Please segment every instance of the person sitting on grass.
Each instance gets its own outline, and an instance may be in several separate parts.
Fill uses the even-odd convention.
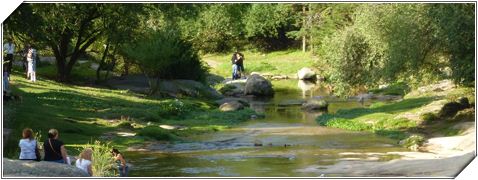
[[[23,140],[22,138],[19,142],[20,152],[19,159],[22,160],[36,160],[40,159],[39,155],[39,152],[37,155],[38,149],[37,141],[34,138],[32,129],[28,128],[25,128],[22,133]]]
[[[59,135],[58,131],[55,129],[50,129],[48,132],[48,139],[44,142],[43,146],[45,153],[45,155],[44,160],[53,162],[69,164],[68,160],[67,159],[67,154],[66,150],[62,141],[58,139]]]
[[[77,167],[87,173],[91,176],[93,176],[92,165],[92,158],[93,150],[89,148],[85,149],[80,153],[80,155],[79,159],[77,159],[75,163],[76,167]]]
[[[112,152],[113,157],[115,160],[117,164],[117,167],[119,172],[119,176],[122,177],[126,177],[128,172],[128,167],[124,159],[124,156],[120,153],[118,149],[112,149],[111,154]]]

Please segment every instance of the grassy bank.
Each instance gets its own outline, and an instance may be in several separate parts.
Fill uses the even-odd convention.
[[[405,96],[403,100],[389,103],[382,103],[384,102],[375,103],[368,107],[345,110],[340,110],[334,114],[325,114],[318,117],[317,120],[320,125],[358,131],[369,131],[378,134],[401,140],[411,137],[411,139],[406,140],[405,143],[412,141],[424,141],[419,137],[436,136],[449,136],[459,134],[459,130],[453,129],[453,125],[465,121],[474,121],[474,110],[470,108],[448,115],[441,115],[443,111],[443,107],[447,104],[453,103],[461,97],[467,97],[470,101],[472,107],[474,104],[475,92],[474,88],[460,87],[445,90],[421,92],[416,90],[409,93]],[[409,146],[414,143],[405,145]]]
[[[11,88],[13,93],[21,96],[21,101],[14,101],[4,102],[4,111],[5,125],[13,131],[4,149],[7,157],[18,158],[18,141],[21,136],[21,130],[26,127],[30,127],[35,131],[41,131],[44,138],[49,128],[57,128],[60,132],[60,138],[67,144],[81,145],[99,139],[103,141],[111,141],[113,146],[122,148],[149,140],[185,140],[188,136],[200,133],[220,130],[247,120],[254,111],[247,109],[235,112],[220,112],[214,104],[206,100],[190,99],[160,99],[148,98],[143,95],[121,90],[113,90],[64,84],[49,80],[41,79],[35,83],[30,83],[20,74],[16,73],[11,76]],[[164,124],[174,126],[186,127],[186,130],[165,130],[153,131],[149,130]],[[116,136],[113,132],[121,132],[138,133],[138,136],[128,137]],[[169,134],[165,137],[175,137],[173,138],[165,138],[159,134]],[[113,136],[107,137],[111,132]]]
[[[245,67],[246,73],[256,72],[263,73],[268,73],[276,75],[295,75],[297,71],[304,67],[311,67],[315,62],[318,59],[309,53],[310,52],[304,53],[299,50],[289,50],[285,51],[277,51],[269,53],[249,52],[251,51],[242,52],[245,57],[244,65]],[[208,63],[211,67],[211,73],[220,75],[224,77],[231,77],[231,62],[232,52],[227,54],[207,54],[202,56],[202,60]]]

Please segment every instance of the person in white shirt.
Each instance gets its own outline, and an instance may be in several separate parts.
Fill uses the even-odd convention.
[[[92,165],[92,156],[93,152],[92,149],[88,148],[86,149],[84,149],[80,154],[80,155],[79,159],[76,160],[75,165],[77,167],[87,173],[91,176],[93,176]]]
[[[33,133],[32,129],[28,128],[25,128],[22,133],[23,139],[21,139],[19,143],[20,151],[19,159],[22,160],[37,160],[36,150],[38,147],[37,142],[33,137]]]
[[[14,60],[13,57],[15,50],[15,46],[10,38],[9,38],[7,42],[7,43],[4,44],[4,49],[6,56],[5,60],[6,65],[6,69],[9,75],[11,74],[11,72],[13,61]]]
[[[34,49],[31,45],[27,45],[28,48],[27,49],[26,57],[28,65],[27,72],[27,78],[29,78],[31,82],[36,82],[36,58],[37,52],[36,54],[36,49]]]

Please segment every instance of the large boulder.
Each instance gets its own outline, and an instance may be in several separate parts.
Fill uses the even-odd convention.
[[[458,111],[468,108],[470,105],[467,98],[465,97],[463,97],[458,99],[458,102],[449,102],[445,104],[443,106],[438,114],[441,117],[452,117],[456,115]]]
[[[326,110],[328,109],[328,104],[325,100],[317,99],[311,99],[309,100],[303,104],[302,105],[302,109],[307,111],[311,111]]]
[[[301,80],[311,79],[315,79],[316,78],[316,74],[312,69],[305,67],[301,69],[300,69],[297,74],[298,78]]]
[[[247,95],[252,95],[260,97],[270,97],[274,95],[274,91],[272,87],[272,85],[268,80],[261,76],[257,75],[252,75],[247,79],[246,84],[244,90],[244,94]]]
[[[224,97],[214,89],[203,84],[197,81],[189,80],[164,80],[160,82],[159,87],[159,91],[162,93],[172,94],[176,96],[181,95],[179,96],[197,97],[201,97],[215,99],[219,99]]]
[[[88,177],[89,175],[85,172],[74,166],[52,162],[42,161],[38,162],[34,161],[27,161],[15,160],[4,158],[3,161],[3,175],[6,177]]]
[[[237,101],[229,101],[231,102],[227,102],[223,104],[219,107],[220,110],[225,112],[230,111],[235,111],[239,110],[244,109],[244,105],[241,103]]]
[[[245,106],[249,106],[249,101],[247,99],[243,98],[232,97],[229,97],[225,98],[214,101],[217,105],[221,105],[227,102],[236,101],[244,105]]]

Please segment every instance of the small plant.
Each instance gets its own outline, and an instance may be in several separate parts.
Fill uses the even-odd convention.
[[[415,151],[418,151],[418,148],[425,142],[425,138],[423,136],[419,135],[411,135],[411,136],[401,141],[400,142],[399,144],[405,147]]]
[[[111,177],[116,176],[114,166],[114,160],[110,152],[112,148],[109,143],[102,143],[99,141],[94,141],[93,143],[89,143],[85,145],[80,146],[79,152],[81,152],[85,149],[90,147],[93,151],[92,160],[92,165],[93,175],[97,177]]]
[[[420,117],[420,120],[421,118],[424,122],[428,123],[432,123],[431,122],[439,120],[439,117],[433,113],[424,113],[426,114],[422,114]]]

